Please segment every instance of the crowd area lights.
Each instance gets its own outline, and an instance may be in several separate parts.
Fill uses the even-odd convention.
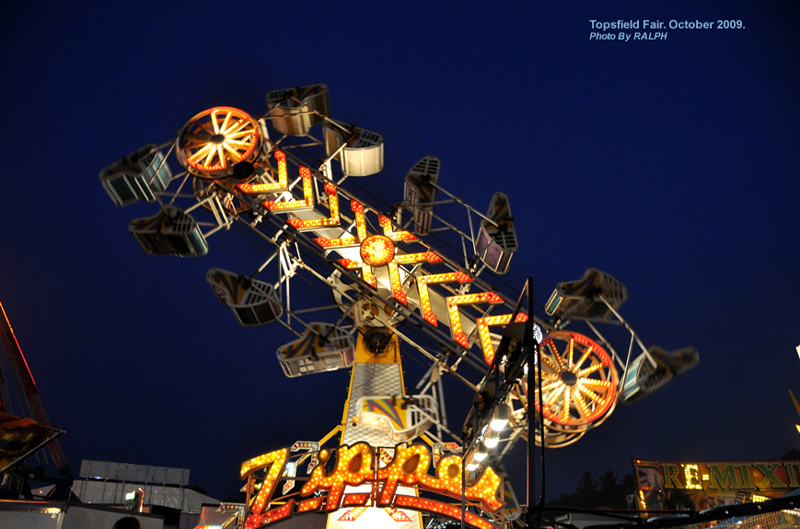
[[[487,448],[492,449],[496,448],[499,443],[499,432],[491,431],[489,436],[484,440],[484,444]]]
[[[474,460],[478,462],[482,462],[484,460],[488,457],[488,451],[484,442],[480,442],[477,450],[474,456]]]
[[[498,432],[502,431],[507,425],[509,421],[509,408],[507,404],[502,404],[498,407],[497,411],[490,424],[491,430]]]

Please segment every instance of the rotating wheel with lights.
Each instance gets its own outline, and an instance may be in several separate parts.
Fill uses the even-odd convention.
[[[538,424],[534,435],[535,445],[542,446],[542,431],[544,431],[544,445],[548,448],[562,448],[570,445],[582,438],[588,429],[583,427],[575,427],[567,431],[552,428],[552,421],[545,420],[545,426],[543,430]]]
[[[241,162],[253,163],[261,153],[261,134],[258,122],[245,112],[231,107],[215,107],[202,112],[193,117],[181,130],[177,143],[177,155],[180,162],[192,175],[204,178],[224,178],[233,175],[235,165]]]
[[[616,404],[619,378],[612,358],[600,345],[583,335],[564,331],[553,331],[540,346],[542,388],[540,400],[539,389],[535,389],[535,405],[537,413],[541,410],[544,420],[545,439],[552,435],[559,446],[573,442],[585,431],[600,424],[611,414]],[[539,369],[535,374],[538,380]],[[563,439],[561,434],[568,434]]]
[[[554,429],[554,422],[546,418],[540,421],[538,413],[534,419],[535,427],[533,434],[533,440],[537,446],[545,446],[549,448],[561,448],[572,444],[584,436],[589,429],[588,425],[572,426],[556,425],[559,427]],[[526,430],[522,437],[528,442],[530,438],[527,432],[527,417],[528,395],[526,380],[524,376],[520,382],[510,393],[509,403],[512,407],[511,423],[514,428],[520,428]],[[540,426],[543,421],[544,427]]]

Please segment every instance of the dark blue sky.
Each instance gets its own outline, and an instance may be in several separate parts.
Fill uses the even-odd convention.
[[[646,342],[672,349],[693,344],[701,354],[700,365],[670,386],[631,407],[620,406],[604,424],[570,447],[550,452],[548,486],[553,495],[573,490],[582,471],[628,473],[631,457],[684,461],[768,461],[800,445],[788,389],[798,390],[800,322],[800,148],[800,14],[796,2],[715,2],[491,3],[349,3],[223,2],[102,4],[6,1],[0,22],[3,182],[0,210],[0,296],[56,426],[67,431],[62,443],[76,468],[83,458],[191,468],[193,483],[220,497],[235,493],[240,462],[298,439],[318,440],[340,421],[349,375],[344,371],[291,380],[281,374],[273,351],[292,337],[280,327],[242,328],[215,299],[204,278],[207,268],[250,268],[256,249],[239,231],[211,236],[209,255],[198,260],[147,256],[127,232],[128,220],[155,212],[149,204],[117,209],[97,181],[100,169],[146,144],[166,142],[195,114],[214,105],[230,105],[254,114],[264,113],[266,91],[321,82],[329,86],[333,117],[384,135],[385,170],[359,182],[390,204],[402,200],[403,176],[417,160],[432,153],[442,160],[441,184],[482,211],[495,190],[510,195],[521,241],[504,289],[513,298],[527,276],[535,277],[535,300],[542,305],[558,282],[576,279],[590,266],[605,270],[626,283],[631,297],[621,310]],[[744,30],[669,30],[666,41],[589,41],[590,20],[742,20]],[[467,409],[469,396],[453,384],[448,402]]]

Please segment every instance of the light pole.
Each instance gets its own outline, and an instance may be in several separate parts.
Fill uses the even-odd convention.
[[[494,395],[490,396],[487,385],[476,397],[474,405],[462,429],[462,441],[463,447],[461,465],[462,486],[461,517],[461,528],[465,529],[466,507],[465,496],[466,470],[474,471],[488,454],[486,450],[495,448],[500,440],[500,433],[506,426],[511,414],[511,410],[506,400],[512,388],[524,375],[527,385],[528,473],[528,509],[527,522],[529,527],[533,527],[533,510],[535,491],[531,484],[531,474],[530,467],[535,458],[535,406],[531,409],[532,391],[535,386],[532,373],[538,359],[538,348],[542,338],[541,330],[535,323],[533,312],[533,279],[528,278],[520,294],[513,313],[501,339],[492,367],[494,374]],[[527,322],[517,324],[517,316],[521,312],[523,299],[527,294]],[[542,445],[542,472],[544,473],[544,445]],[[501,362],[505,364],[502,377],[500,369]],[[473,450],[476,441],[480,444],[473,455]],[[539,370],[539,386],[541,389],[541,370]],[[543,424],[541,405],[539,421]],[[544,474],[543,475],[542,498],[544,498]],[[467,460],[472,468],[467,469]],[[526,366],[528,372],[522,373]],[[515,344],[512,352],[511,343]]]
[[[526,348],[527,358],[527,367],[526,380],[528,397],[527,401],[528,441],[528,499],[527,522],[529,528],[534,527],[533,507],[535,500],[535,489],[532,485],[530,468],[535,459],[535,393],[534,386],[538,382],[540,403],[539,410],[539,421],[542,429],[541,436],[541,446],[542,450],[541,459],[542,486],[541,495],[543,508],[545,494],[545,442],[542,397],[542,369],[538,369],[538,381],[534,379],[535,367],[539,359],[539,344],[541,340],[541,332],[535,324],[533,314],[533,278],[529,277],[526,284],[528,307],[528,318],[522,346]],[[542,513],[538,513],[536,526]],[[533,400],[534,407],[530,406]]]
[[[477,409],[475,409],[475,415],[474,424],[471,435],[467,435],[466,424],[464,429],[462,429],[462,443],[463,447],[462,451],[461,468],[461,529],[465,529],[465,519],[466,515],[465,494],[466,472],[466,464],[467,459],[470,454],[475,438],[476,440],[477,422]],[[469,443],[467,444],[467,438],[469,438]]]

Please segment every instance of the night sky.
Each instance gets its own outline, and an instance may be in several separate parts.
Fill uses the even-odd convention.
[[[211,236],[207,257],[190,259],[146,255],[127,230],[128,221],[157,212],[151,203],[117,208],[98,182],[98,171],[146,144],[167,142],[195,114],[216,105],[233,106],[257,116],[267,111],[264,95],[272,90],[322,82],[330,88],[332,117],[380,133],[385,139],[385,170],[357,182],[389,205],[402,201],[404,175],[419,158],[435,154],[443,163],[440,184],[483,212],[495,190],[509,194],[521,243],[508,274],[491,282],[515,299],[528,275],[535,279],[535,301],[542,306],[558,282],[578,279],[589,266],[609,272],[627,285],[631,297],[620,310],[647,344],[670,350],[693,344],[701,354],[700,365],[667,387],[630,407],[620,405],[606,422],[572,446],[548,452],[548,498],[574,489],[582,471],[629,473],[632,457],[670,461],[758,461],[774,459],[800,444],[795,424],[800,422],[786,389],[799,392],[800,296],[800,8],[796,2],[606,2],[380,3],[240,2],[154,3],[5,2],[0,17],[2,197],[0,207],[0,297],[52,418],[74,467],[89,459],[191,468],[191,482],[219,498],[236,494],[240,462],[297,440],[318,440],[340,421],[350,374],[345,370],[295,379],[283,376],[274,349],[293,338],[282,326],[242,328],[216,299],[204,278],[208,268],[249,269],[265,255],[239,229]],[[590,41],[591,21],[643,20],[742,21],[742,30],[667,30],[666,41]],[[472,395],[454,381],[447,386],[453,430],[460,428]]]

